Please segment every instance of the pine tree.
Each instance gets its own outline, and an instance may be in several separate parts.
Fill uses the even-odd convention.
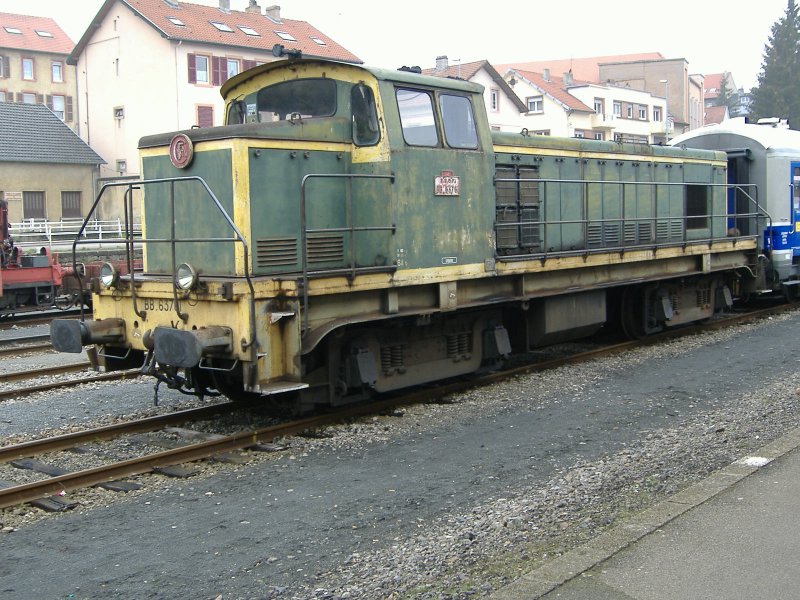
[[[754,117],[777,117],[788,118],[791,128],[800,128],[800,80],[798,76],[800,64],[800,18],[794,0],[789,0],[785,15],[772,26],[771,34],[765,47],[762,69],[758,76],[758,86],[752,90],[752,112]]]

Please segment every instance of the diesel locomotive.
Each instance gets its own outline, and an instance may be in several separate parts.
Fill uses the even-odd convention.
[[[267,405],[298,410],[344,403],[493,366],[513,352],[591,334],[610,321],[619,322],[632,337],[707,318],[758,287],[765,215],[748,189],[739,190],[744,201],[729,209],[726,154],[714,151],[494,132],[489,127],[480,84],[312,58],[294,57],[255,67],[229,80],[221,89],[226,105],[226,125],[144,137],[140,142],[142,180],[128,184],[126,215],[142,214],[142,238],[125,240],[130,252],[142,245],[143,268],[123,276],[109,264],[93,284],[93,319],[54,321],[50,336],[57,350],[74,353],[94,344],[107,370],[136,366],[171,387],[199,396],[218,392],[234,399],[262,396]]]

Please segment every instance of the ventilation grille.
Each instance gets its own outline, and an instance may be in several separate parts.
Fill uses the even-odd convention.
[[[334,262],[341,263],[344,259],[344,242],[342,234],[318,234],[309,237],[307,241],[308,247],[308,260],[309,264],[313,264]]]
[[[256,242],[256,265],[260,268],[270,268],[286,266],[296,267],[298,261],[297,244],[296,238],[290,237],[277,237],[273,238],[258,239]]]
[[[659,220],[657,224],[657,238],[659,242],[674,241],[681,241],[683,237],[683,225],[680,219],[676,219],[672,220]]]

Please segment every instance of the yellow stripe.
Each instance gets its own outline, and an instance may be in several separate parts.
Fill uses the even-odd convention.
[[[720,167],[728,167],[725,160],[660,156],[623,154],[603,152],[587,152],[562,149],[558,149],[522,146],[510,146],[494,144],[494,153],[514,153],[528,155],[537,155],[559,157],[567,157],[609,160],[618,160],[683,164],[689,163],[694,164],[710,164]]]

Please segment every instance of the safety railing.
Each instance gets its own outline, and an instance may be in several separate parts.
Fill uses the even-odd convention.
[[[706,244],[723,239],[760,239],[760,235],[772,228],[772,218],[759,203],[755,184],[741,185],[686,182],[653,182],[496,178],[495,183],[539,184],[541,188],[536,203],[516,202],[519,220],[496,219],[495,230],[497,244],[496,259],[501,260],[544,259],[548,257],[597,253],[622,252],[638,248],[654,248]],[[686,187],[711,189],[719,187],[731,190],[749,206],[746,210],[720,213],[713,210],[713,194],[704,195],[704,210],[686,214]],[[580,186],[580,217],[568,219],[548,219],[552,202],[575,209],[574,202],[567,205],[556,187],[565,186]],[[603,211],[603,201],[615,204],[617,216],[591,218],[592,211]],[[669,208],[674,209],[677,201],[669,191],[681,188],[679,204],[681,214],[677,216],[670,214]],[[629,216],[635,202],[638,212],[650,201],[646,216]],[[496,208],[498,214],[515,205],[507,200]],[[590,200],[592,186],[605,186]],[[642,187],[650,189],[649,198],[640,196]],[[552,241],[566,238],[572,241],[567,245]],[[511,243],[516,239],[520,240],[515,252]],[[724,201],[727,209],[729,200],[727,193]],[[576,228],[581,231],[576,242]],[[523,218],[526,213],[535,218]],[[569,191],[577,196],[575,188]],[[610,192],[616,188],[615,195]]]
[[[83,226],[85,219],[81,218],[67,218],[57,221],[50,221],[43,219],[25,219],[19,222],[9,223],[9,232],[16,245],[26,247],[46,245],[51,248],[69,247],[77,234]],[[91,219],[81,233],[83,237],[97,240],[111,244],[111,240],[117,240],[122,237],[125,224],[120,218],[107,220]],[[141,236],[141,224],[134,223],[133,228],[134,235]]]
[[[142,320],[146,319],[146,311],[139,309],[137,302],[136,272],[134,268],[134,258],[138,247],[168,244],[170,248],[172,269],[171,278],[174,283],[176,279],[177,271],[176,257],[178,244],[191,243],[227,243],[240,244],[243,252],[244,277],[249,289],[250,340],[242,343],[242,350],[250,348],[255,358],[256,344],[255,291],[250,272],[249,249],[244,237],[214,193],[200,176],[186,177],[156,179],[105,183],[100,190],[87,216],[78,231],[72,244],[72,258],[73,268],[77,270],[77,246],[82,245],[96,245],[104,243],[102,239],[93,239],[84,235],[90,224],[105,194],[115,188],[123,188],[124,220],[121,235],[115,240],[124,244],[130,283],[129,287],[134,311]],[[189,183],[200,184],[203,193],[191,196],[192,201],[211,201],[231,231],[231,237],[177,237],[176,230],[175,190],[177,185],[188,185]],[[133,199],[134,191],[157,185],[169,186],[166,201],[168,207],[169,237],[149,237],[143,239],[133,226],[133,217],[134,212]],[[179,298],[177,286],[173,284],[173,307],[180,320],[186,320],[187,315],[181,312],[181,301],[185,298]],[[81,320],[85,318],[81,308]]]
[[[395,223],[373,226],[356,225],[353,207],[352,181],[357,180],[386,180],[393,184],[396,175],[366,174],[341,174],[321,173],[304,175],[301,184],[300,220],[301,248],[301,266],[303,302],[303,331],[308,331],[308,281],[310,277],[317,275],[331,276],[336,274],[345,275],[352,278],[359,274],[371,272],[384,272],[397,270],[395,265],[361,267],[357,266],[355,236],[360,233],[375,232],[386,232],[393,235],[396,231]],[[314,179],[341,179],[346,181],[348,187],[345,196],[345,211],[347,223],[344,227],[308,228],[307,201],[307,184]],[[340,233],[349,235],[349,255],[347,259],[348,264],[340,269],[327,269],[317,272],[309,271],[309,253],[308,240],[310,235],[321,234]],[[387,201],[392,194],[386,194]]]

